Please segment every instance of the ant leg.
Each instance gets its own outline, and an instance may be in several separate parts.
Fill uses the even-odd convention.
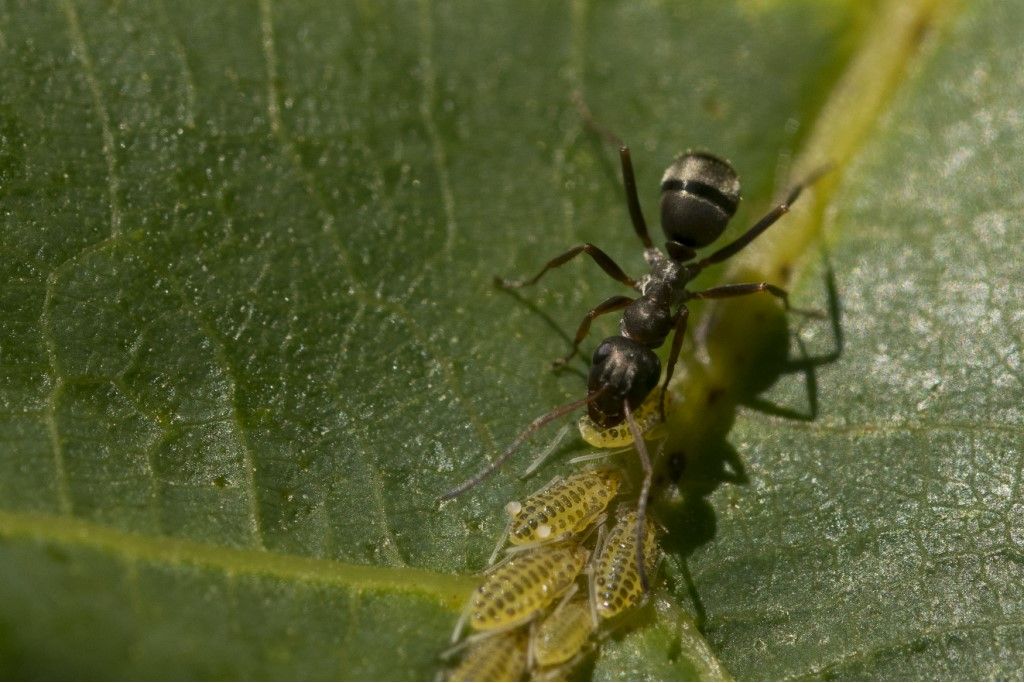
[[[765,282],[749,283],[726,285],[691,293],[689,298],[702,299],[716,299],[736,297],[762,292],[766,292],[781,300],[785,310],[810,317],[825,317],[824,313],[820,311],[794,308],[790,305],[787,291],[775,285]]]
[[[637,569],[642,589],[646,595],[649,588],[649,582],[644,561],[644,547],[646,519],[646,512],[653,476],[653,470],[645,442],[628,403],[624,402],[623,406],[627,423],[632,434],[638,455],[641,461],[644,476],[637,505],[636,554]]]
[[[635,231],[645,248],[650,248],[654,245],[649,234],[639,201],[629,147],[618,136],[596,121],[585,102],[580,92],[576,90],[573,94],[573,99],[586,126],[618,148],[627,203],[630,215]]]
[[[684,304],[677,314],[672,344],[669,356],[666,376],[662,386],[660,400],[660,409],[661,421],[665,423],[665,395],[670,381],[673,375],[676,363],[679,357],[688,322],[689,311]]]
[[[622,296],[612,296],[589,311],[579,325],[570,353],[563,357],[553,362],[553,366],[557,368],[566,364],[578,353],[580,344],[589,332],[592,321],[599,316],[607,313],[623,309],[633,302],[633,298]]]
[[[477,485],[493,474],[506,460],[512,456],[523,442],[535,432],[547,424],[597,399],[608,387],[603,387],[589,394],[584,398],[558,407],[531,422],[513,441],[500,456],[490,463],[481,471],[453,489],[441,495],[440,500],[452,499]]]
[[[604,252],[593,244],[585,243],[572,248],[548,262],[536,276],[528,280],[511,280],[495,277],[495,284],[500,287],[509,289],[518,288],[535,284],[547,271],[563,265],[581,253],[587,253],[609,276],[633,289],[637,288],[637,282],[629,276]]]
[[[743,234],[727,245],[723,247],[696,263],[697,267],[701,269],[709,265],[721,262],[729,258],[741,250],[771,226],[791,209],[790,208],[800,195],[803,189],[819,179],[825,173],[831,169],[829,165],[818,169],[802,182],[798,183],[790,192],[785,201],[774,208]]]

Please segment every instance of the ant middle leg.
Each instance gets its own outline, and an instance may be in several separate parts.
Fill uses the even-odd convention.
[[[544,275],[550,270],[565,264],[581,253],[587,253],[601,267],[604,272],[614,279],[633,289],[637,288],[637,282],[623,271],[609,255],[591,243],[585,243],[572,248],[548,262],[536,276],[527,280],[511,280],[495,277],[495,284],[500,287],[508,289],[519,288],[535,284]]]
[[[796,308],[790,305],[788,292],[778,286],[765,282],[749,283],[726,285],[690,293],[689,298],[696,299],[717,299],[737,297],[763,292],[767,292],[781,301],[786,311],[796,313],[810,317],[819,318],[826,317],[823,312],[815,310]]]
[[[677,314],[674,329],[673,339],[669,355],[666,376],[661,388],[660,401],[660,411],[661,421],[665,422],[666,418],[665,413],[665,397],[669,383],[673,375],[676,363],[680,355],[683,341],[687,327],[689,311],[684,304]]]
[[[580,344],[589,332],[592,321],[599,316],[611,312],[623,309],[635,300],[625,296],[612,296],[591,310],[585,315],[578,328],[571,351],[565,356],[554,361],[552,366],[556,368],[566,365],[578,352]]]

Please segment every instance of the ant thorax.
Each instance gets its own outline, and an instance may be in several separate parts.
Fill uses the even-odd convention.
[[[644,258],[650,268],[650,272],[640,278],[636,286],[642,296],[649,296],[659,289],[671,291],[671,306],[675,307],[685,299],[686,286],[696,273],[686,264],[675,261],[667,256],[659,249],[655,247],[651,247],[644,250]]]

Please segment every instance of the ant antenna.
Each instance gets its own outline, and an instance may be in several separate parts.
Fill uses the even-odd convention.
[[[584,398],[558,407],[531,422],[513,441],[502,454],[478,473],[455,488],[441,495],[438,500],[448,500],[456,497],[479,484],[494,473],[504,462],[510,458],[527,438],[545,425],[594,401],[606,391],[608,387],[604,386],[589,394]]]
[[[652,466],[643,436],[627,400],[623,405],[626,421],[633,437],[637,453],[640,459],[644,475],[637,505],[636,552],[636,563],[642,590],[646,594],[650,586],[644,560],[644,542],[646,535],[646,511],[652,483]]]
[[[580,117],[586,126],[603,138],[617,149],[620,149],[625,146],[623,140],[610,130],[596,121],[585,100],[581,91],[577,89],[572,92],[571,98],[577,109]]]

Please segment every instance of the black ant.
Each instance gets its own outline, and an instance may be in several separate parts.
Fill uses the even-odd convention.
[[[498,287],[517,288],[535,284],[546,273],[585,252],[612,278],[640,293],[636,298],[618,295],[610,297],[590,310],[580,323],[570,353],[554,362],[556,367],[567,363],[577,352],[595,317],[623,309],[619,334],[603,340],[593,354],[586,397],[557,408],[533,421],[498,458],[477,474],[440,498],[451,499],[475,486],[498,469],[530,435],[548,423],[585,405],[592,421],[604,428],[626,423],[633,438],[644,474],[637,509],[637,564],[643,588],[647,590],[647,578],[642,555],[646,509],[652,483],[652,466],[643,436],[634,417],[635,411],[660,382],[661,362],[653,350],[662,346],[671,332],[673,336],[659,402],[660,416],[664,422],[665,394],[679,357],[689,315],[686,302],[696,299],[721,299],[766,292],[779,299],[787,311],[791,310],[786,290],[766,282],[731,284],[693,292],[686,287],[703,269],[732,257],[785,215],[804,189],[826,171],[825,167],[791,189],[789,196],[735,240],[698,261],[696,250],[716,242],[733,216],[741,199],[739,178],[729,162],[706,152],[686,152],[674,160],[661,179],[660,223],[667,240],[664,254],[651,240],[639,201],[629,147],[618,137],[595,122],[583,101],[576,101],[588,126],[618,147],[627,205],[635,232],[644,246],[644,257],[651,271],[638,281],[629,276],[606,253],[591,243],[581,244],[550,260],[533,279],[514,281],[495,278]]]

